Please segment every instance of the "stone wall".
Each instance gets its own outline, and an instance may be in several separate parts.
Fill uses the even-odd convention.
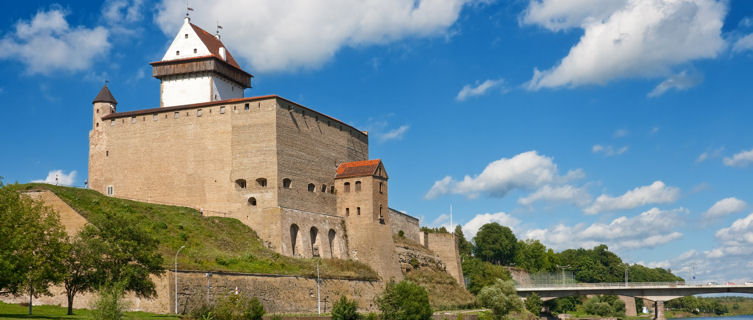
[[[453,234],[439,233],[428,233],[426,236],[426,245],[428,249],[436,253],[445,264],[447,273],[454,277],[463,289],[465,286],[456,238]]]
[[[416,243],[420,243],[420,233],[419,220],[416,218],[391,208],[389,208],[390,222],[390,226],[393,234],[398,235],[400,231],[403,231],[404,237]]]
[[[284,208],[280,212],[282,240],[282,251],[285,255],[308,258],[315,257],[348,259],[348,248],[345,236],[345,224],[342,217]]]

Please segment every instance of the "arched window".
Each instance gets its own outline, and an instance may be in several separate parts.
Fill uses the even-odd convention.
[[[383,208],[381,204],[380,203],[379,210],[379,217],[378,215],[379,221],[382,224],[386,223],[385,222],[384,217],[382,212],[383,210]]]
[[[298,245],[297,241],[299,228],[296,224],[292,224],[290,228],[291,249],[293,257],[297,255],[295,254],[300,254],[297,249]]]
[[[346,207],[345,212],[346,217],[349,216],[349,208],[347,208]]]
[[[257,180],[256,178],[257,185],[260,187],[266,187],[267,185],[267,179],[265,178],[258,178]]]
[[[244,179],[237,179],[236,181],[235,179],[236,187],[240,189],[245,189],[246,187],[246,180]]]
[[[383,182],[379,182],[379,193],[383,193]]]
[[[335,230],[331,229],[330,229],[328,233],[328,238],[330,253],[330,258],[340,258],[339,245],[335,242],[336,238],[336,234]]]
[[[356,181],[355,184],[355,190],[356,192],[361,191],[361,181]]]
[[[350,192],[350,184],[349,182],[345,182],[344,185],[344,192]]]
[[[283,182],[283,188],[284,188],[288,189],[291,188],[292,180],[288,178],[284,178],[282,182]]]
[[[335,188],[336,187],[332,186],[330,188],[330,194],[334,194],[335,192]]]
[[[312,257],[319,257],[320,255],[320,243],[318,237],[318,229],[315,227],[311,227],[310,232],[311,247]]]
[[[308,192],[314,192],[315,190],[315,185],[313,183],[309,183],[311,184],[308,184]]]
[[[250,197],[248,200],[248,204],[252,206],[256,206],[257,204],[257,202],[255,198],[254,197]]]
[[[327,186],[324,184],[322,184],[321,187],[321,191],[322,193],[326,193],[327,189]]]

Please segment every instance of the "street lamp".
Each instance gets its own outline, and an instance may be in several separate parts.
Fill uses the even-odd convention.
[[[175,280],[175,314],[178,314],[178,284],[177,263],[177,257],[181,250],[185,248],[185,244],[178,249],[176,253],[174,262],[175,262],[174,266]]]
[[[320,289],[320,280],[319,267],[320,259],[318,259],[317,262],[317,298],[318,314],[321,315],[321,308]]]

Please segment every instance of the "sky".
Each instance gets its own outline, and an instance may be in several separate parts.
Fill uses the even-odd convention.
[[[390,177],[390,206],[420,218],[422,224],[435,227],[460,225],[470,239],[482,224],[495,221],[511,228],[519,239],[537,239],[557,251],[605,243],[627,262],[667,268],[690,281],[753,281],[753,81],[753,0],[381,0],[377,1],[307,0],[190,0],[192,22],[213,33],[219,23],[223,41],[244,69],[254,75],[254,88],[246,90],[245,96],[276,94],[339,119],[369,133],[371,158],[382,158]],[[149,62],[159,61],[184,20],[185,0],[125,0],[49,2],[29,0],[0,3],[0,151],[0,174],[6,183],[41,181],[81,186],[87,177],[88,133],[92,124],[91,101],[107,79],[120,112],[159,106],[159,80],[152,78]]]

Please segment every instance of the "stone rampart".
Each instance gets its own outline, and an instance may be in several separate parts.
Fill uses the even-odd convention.
[[[461,287],[465,287],[464,281],[457,243],[455,236],[453,234],[445,233],[426,233],[426,247],[430,250],[436,253],[445,264],[447,273],[457,280]]]
[[[420,239],[421,234],[419,224],[419,220],[416,218],[394,209],[389,208],[390,222],[390,226],[391,230],[394,235],[398,235],[400,231],[403,231],[403,236],[408,239],[416,243],[420,243]]]

